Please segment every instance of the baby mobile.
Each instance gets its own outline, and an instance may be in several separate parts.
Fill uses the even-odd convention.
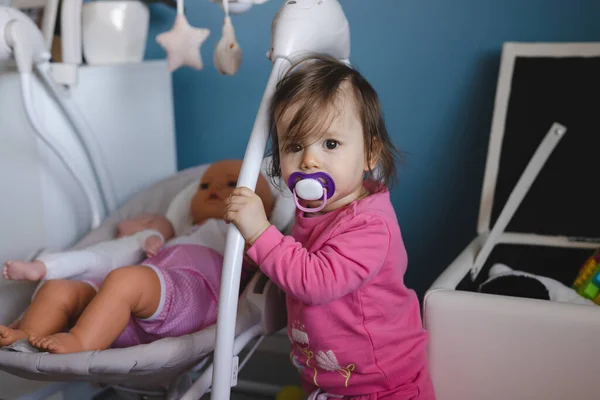
[[[177,0],[177,13],[172,29],[156,36],[156,41],[166,51],[168,68],[171,73],[184,65],[201,71],[205,67],[201,55],[201,47],[210,34],[210,29],[192,27],[185,18],[183,0]],[[225,16],[221,39],[217,43],[213,56],[213,63],[218,72],[224,75],[235,75],[240,67],[242,54],[240,46],[236,39],[235,33],[230,16],[230,0],[211,0],[221,3],[224,10]],[[231,0],[231,13],[238,13],[246,12],[254,4],[261,4],[268,0]]]

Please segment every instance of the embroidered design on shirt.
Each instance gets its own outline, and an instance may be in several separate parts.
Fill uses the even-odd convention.
[[[309,339],[307,333],[298,329],[294,328],[292,328],[292,335],[293,341],[303,344],[308,345],[309,343]]]
[[[301,372],[303,372],[305,368],[304,365],[302,365],[297,355],[295,355],[293,349],[292,352],[290,354],[290,359],[293,365]]]
[[[292,325],[291,333],[292,337],[291,339],[295,346],[306,358],[306,366],[310,368],[314,371],[313,378],[313,382],[315,386],[320,387],[317,382],[317,375],[318,373],[316,368],[310,364],[311,359],[314,357],[314,353],[310,350],[309,345],[309,340],[308,335],[305,331],[305,327],[296,320]],[[300,365],[298,358],[294,353],[293,347],[290,355],[290,359],[295,366],[294,358],[296,358],[297,364]],[[301,372],[305,369],[303,366],[300,370]]]
[[[339,364],[337,358],[332,350],[328,350],[327,352],[320,351],[316,354],[315,358],[317,361],[319,367],[327,371],[336,372],[340,373],[345,379],[345,387],[347,387],[352,372],[355,368],[355,364],[350,364],[343,369]]]

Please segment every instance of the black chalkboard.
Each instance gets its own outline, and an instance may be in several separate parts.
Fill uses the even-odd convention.
[[[536,149],[554,122],[560,123],[568,128],[567,134],[559,143],[508,226],[506,231],[552,235],[564,235],[574,237],[600,238],[600,57],[528,57],[518,56],[515,61],[498,172],[490,226],[494,224],[516,183]]]

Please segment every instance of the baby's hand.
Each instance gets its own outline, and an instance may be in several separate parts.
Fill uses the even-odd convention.
[[[229,198],[225,199],[226,211],[224,217],[224,221],[234,223],[250,246],[258,239],[258,238],[270,225],[265,213],[263,204],[261,198],[247,187],[241,187],[233,190]]]
[[[160,249],[161,249],[163,245],[163,241],[160,237],[156,235],[151,235],[153,236],[148,237],[145,241],[144,249],[148,257],[149,256],[155,256]]]

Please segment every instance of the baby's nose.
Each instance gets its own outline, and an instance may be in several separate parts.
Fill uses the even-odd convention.
[[[317,156],[314,151],[310,151],[306,150],[304,154],[302,159],[301,168],[307,170],[307,169],[318,168],[319,166],[319,162]]]

